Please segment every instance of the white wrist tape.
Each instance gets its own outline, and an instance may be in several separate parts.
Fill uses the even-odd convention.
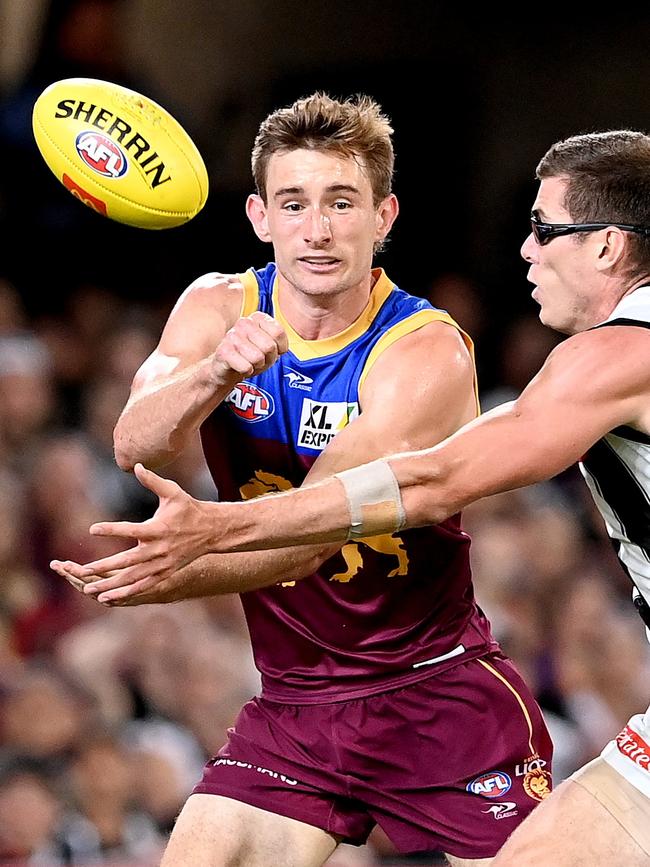
[[[335,474],[344,486],[350,512],[351,522],[348,539],[356,539],[386,533],[393,533],[403,528],[406,518],[398,484],[394,474],[386,460],[376,461]]]

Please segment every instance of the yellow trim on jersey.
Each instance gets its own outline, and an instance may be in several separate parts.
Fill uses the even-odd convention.
[[[312,340],[305,340],[295,331],[282,314],[278,299],[278,282],[276,274],[273,289],[273,302],[274,316],[284,328],[289,338],[289,348],[299,360],[306,361],[332,354],[346,347],[364,333],[395,286],[386,275],[383,269],[377,269],[372,272],[378,277],[372,289],[368,303],[358,318],[347,328],[337,334],[327,338]]]
[[[253,268],[242,274],[237,274],[243,286],[242,308],[241,308],[240,317],[245,317],[250,315],[259,309],[259,285]]]
[[[502,675],[488,663],[481,659],[477,659],[478,662],[506,686],[509,691],[513,694],[520,706],[527,724],[529,732],[529,738],[530,756],[537,754],[533,744],[533,725],[527,708],[522,698],[516,690],[506,679],[503,675]]]
[[[402,337],[417,330],[425,325],[435,321],[445,322],[458,330],[470,354],[474,371],[474,390],[477,408],[477,414],[480,414],[480,409],[478,391],[478,385],[475,366],[474,347],[472,340],[446,311],[434,309],[423,309],[412,314],[386,331],[373,347],[367,359],[360,377],[358,389],[360,393],[366,378],[379,356],[395,342]]]

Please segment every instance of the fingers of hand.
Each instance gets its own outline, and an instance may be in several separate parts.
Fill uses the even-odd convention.
[[[219,348],[219,357],[233,369],[240,373],[247,375],[264,370],[271,366],[282,352],[286,351],[288,344],[284,331],[275,320],[265,314],[257,312],[248,317],[240,319],[226,335]]]
[[[151,555],[143,553],[142,546],[136,546],[101,559],[91,562],[82,567],[81,577],[87,580],[93,576],[100,578],[107,578],[112,571],[123,570],[143,562],[151,560]]]
[[[50,563],[50,568],[62,577],[66,578],[68,580],[71,578],[82,581],[87,580],[87,574],[84,566],[73,561],[64,561],[52,560]]]
[[[260,328],[245,320],[240,320],[244,325],[237,331],[237,326],[228,334],[225,341],[227,348],[232,348],[234,356],[239,356],[244,359],[257,371],[272,365],[278,357],[277,345],[273,338]]]
[[[59,575],[64,578],[81,594],[93,597],[101,603],[109,607],[119,605],[135,605],[156,601],[155,594],[148,594],[145,592],[154,589],[160,582],[160,577],[151,574],[151,569],[144,566],[118,570],[103,578],[94,573],[88,576],[82,577],[88,568],[72,561],[63,561],[53,560],[49,566]]]
[[[95,575],[91,578],[86,578],[85,593],[92,595],[107,592],[107,591],[126,586],[131,586],[134,580],[132,573],[132,569],[118,570],[111,575],[103,578]]]
[[[276,345],[279,354],[282,354],[288,350],[288,338],[286,332],[277,320],[265,313],[258,311],[252,314],[250,318],[258,323],[261,330],[265,332],[272,338]]]
[[[74,589],[81,593],[85,593],[85,584],[83,580],[79,579],[68,573],[60,572],[60,573],[68,582]]]
[[[97,598],[99,602],[107,604],[142,604],[145,600],[144,593],[156,585],[156,579],[149,576],[128,584],[123,584],[110,590],[107,589],[100,592]],[[155,594],[145,596],[147,601],[155,601]],[[143,595],[143,599],[138,599],[139,595]]]
[[[84,567],[72,561],[59,561],[55,560],[50,562],[50,568],[66,580],[80,593],[85,594],[89,591],[87,583],[89,579],[83,577]]]
[[[94,524],[89,528],[89,532],[93,535],[102,536],[115,536],[123,538],[131,538],[140,539],[146,536],[145,522],[141,523],[129,522],[99,522]]]

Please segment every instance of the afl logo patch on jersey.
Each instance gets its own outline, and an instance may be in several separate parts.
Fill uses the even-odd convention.
[[[274,401],[270,394],[252,383],[246,382],[241,382],[234,387],[225,400],[225,402],[237,417],[247,422],[254,423],[270,418],[274,412]]]
[[[126,156],[117,143],[107,136],[94,131],[85,131],[78,135],[75,142],[77,151],[85,164],[95,172],[105,177],[114,179],[123,176],[127,170],[128,164]]]
[[[498,771],[491,771],[476,778],[467,784],[466,790],[474,794],[484,796],[490,798],[498,798],[503,796],[511,788],[512,782],[508,774]]]

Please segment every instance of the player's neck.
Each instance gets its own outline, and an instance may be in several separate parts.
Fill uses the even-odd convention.
[[[292,285],[278,274],[278,300],[282,317],[303,340],[317,340],[329,338],[342,332],[356,321],[366,307],[376,278],[371,272],[366,278],[356,286],[334,289],[330,292],[311,292]]]

